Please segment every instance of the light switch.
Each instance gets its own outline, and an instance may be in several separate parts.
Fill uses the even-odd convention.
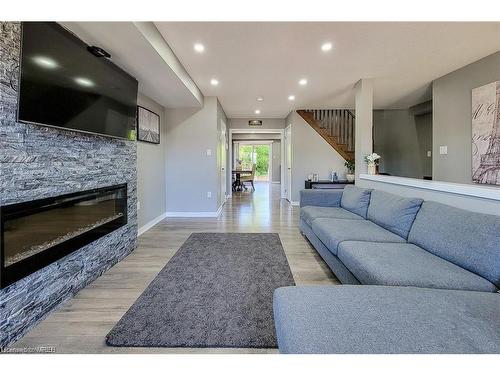
[[[441,155],[447,155],[448,151],[447,153],[447,146],[440,146],[439,150]]]
[[[206,154],[207,156],[211,156],[212,154],[212,150],[211,149],[207,149],[206,152]]]
[[[432,156],[432,152],[431,151],[427,151],[427,157],[431,157]]]

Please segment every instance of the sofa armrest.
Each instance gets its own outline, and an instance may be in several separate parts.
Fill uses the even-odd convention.
[[[343,193],[343,189],[305,189],[300,191],[300,207],[309,206],[337,207],[341,206],[340,205],[341,199]]]

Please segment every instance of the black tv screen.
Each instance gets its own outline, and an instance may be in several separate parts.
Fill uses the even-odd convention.
[[[18,121],[26,122],[127,139],[135,140],[135,128],[138,81],[104,57],[98,57],[88,51],[85,43],[56,23],[48,22],[24,22],[22,26],[22,49],[18,109]]]

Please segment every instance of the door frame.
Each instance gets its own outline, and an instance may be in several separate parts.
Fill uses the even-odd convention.
[[[220,131],[218,137],[218,153],[219,153],[217,162],[219,171],[218,170],[219,180],[219,189],[222,189],[219,192],[219,196],[221,199],[221,208],[226,202],[228,197],[227,190],[227,165],[226,161],[229,147],[227,136],[227,126],[226,122],[222,119],[220,119]],[[224,191],[222,191],[223,185],[223,177],[225,177],[225,184]]]
[[[229,137],[228,144],[229,142],[229,149],[227,155],[227,161],[226,165],[227,171],[227,178],[226,180],[229,185],[232,183],[233,154],[233,133],[243,133],[266,134],[280,134],[280,138],[281,158],[280,169],[281,173],[280,186],[280,194],[281,198],[286,198],[284,194],[284,189],[283,178],[285,170],[283,161],[284,149],[284,129],[252,129],[245,128],[241,129],[229,129],[228,133]],[[231,198],[232,196],[232,188],[230,185],[228,189],[226,186],[226,191],[229,192],[228,197]]]
[[[286,183],[283,183],[283,177],[282,182],[283,187],[282,191],[284,192],[284,198],[288,200],[292,204],[292,177],[293,155],[292,136],[291,132],[292,130],[291,124],[287,125],[285,128],[283,134],[284,146],[283,144],[284,154],[284,159],[283,168],[286,174]],[[287,139],[285,135],[290,128],[290,137]],[[289,144],[290,152],[290,156],[289,158],[287,147],[287,141]],[[290,158],[290,165],[288,165],[289,160]],[[290,173],[288,173],[288,169],[290,169]],[[285,193],[285,185],[287,189]]]

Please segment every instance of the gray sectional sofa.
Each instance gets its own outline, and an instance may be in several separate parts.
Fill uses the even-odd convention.
[[[276,329],[280,351],[284,353],[500,353],[500,223],[500,216],[480,214],[417,198],[407,198],[380,191],[347,186],[344,190],[302,190],[301,195],[300,228],[342,283],[351,285],[320,287],[289,287],[276,290],[274,302]]]

